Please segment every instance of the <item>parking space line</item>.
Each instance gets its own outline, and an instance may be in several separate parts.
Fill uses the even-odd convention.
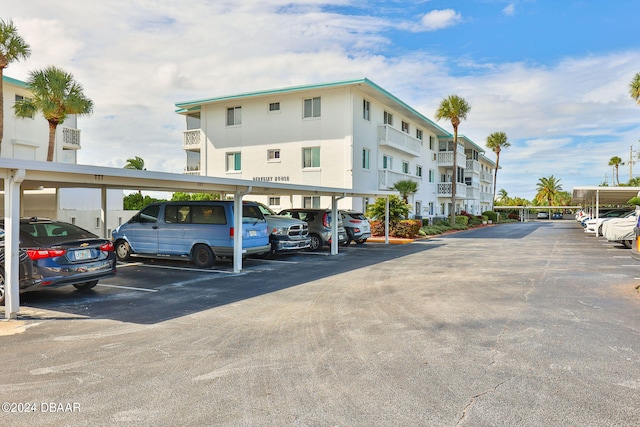
[[[140,263],[129,263],[125,264],[118,264],[118,268],[124,267],[135,266],[142,266],[152,268],[171,269],[183,271],[191,271],[207,273],[218,273],[235,274],[231,271],[220,270],[210,269],[202,269],[186,267],[165,266]]]
[[[158,290],[153,289],[149,289],[132,287],[104,284],[100,283],[96,286],[98,286],[123,289],[140,291],[151,292],[158,292]]]

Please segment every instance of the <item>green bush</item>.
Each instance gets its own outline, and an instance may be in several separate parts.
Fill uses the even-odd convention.
[[[484,216],[485,216],[494,223],[497,223],[497,213],[493,211],[486,211],[481,214]]]
[[[422,220],[409,219],[411,220],[402,220],[395,222],[390,222],[389,227],[389,236],[393,237],[410,238],[414,237],[419,234],[422,223]],[[378,220],[371,220],[370,222],[372,235],[377,236],[382,236],[385,234],[384,221]]]
[[[465,226],[465,229],[468,225],[469,221],[469,217],[465,215],[460,215],[455,217],[455,225],[461,225]]]

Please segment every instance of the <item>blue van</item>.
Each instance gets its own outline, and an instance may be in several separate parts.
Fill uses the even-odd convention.
[[[114,229],[112,233],[117,259],[123,262],[133,256],[155,258],[169,258],[191,260],[196,267],[207,268],[214,264],[216,257],[232,257],[234,250],[234,201],[184,201],[180,202],[161,202],[150,204],[135,215],[126,223]],[[266,254],[270,251],[269,234],[266,219],[255,202],[243,202],[242,234],[243,254]]]

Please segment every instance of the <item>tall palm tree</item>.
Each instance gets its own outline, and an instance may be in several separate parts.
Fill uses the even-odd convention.
[[[18,33],[16,28],[11,20],[7,21],[0,19],[0,149],[3,138],[4,122],[3,79],[4,70],[11,62],[22,59],[26,59],[31,53],[30,47]]]
[[[405,204],[409,205],[408,195],[416,192],[418,188],[418,183],[412,180],[409,179],[405,180],[401,180],[396,182],[391,188],[399,192]],[[405,218],[408,218],[408,210],[406,216]]]
[[[615,174],[616,180],[618,186],[620,185],[618,172],[619,170],[619,165],[622,164],[622,160],[619,156],[615,156],[610,159],[610,160],[608,164],[610,166],[614,166],[615,170]]]
[[[436,120],[446,119],[451,121],[454,130],[453,153],[453,163],[451,209],[450,218],[451,225],[455,225],[456,195],[457,169],[457,151],[458,127],[462,120],[466,119],[467,115],[470,110],[470,107],[466,100],[456,95],[451,95],[442,100],[436,112],[435,116]]]
[[[629,91],[632,98],[640,105],[640,72],[639,72],[635,74],[635,75],[629,86]]]
[[[16,114],[21,117],[32,117],[36,112],[40,111],[49,123],[49,142],[47,156],[47,161],[53,161],[55,146],[55,134],[58,125],[63,123],[68,115],[89,115],[93,110],[93,102],[85,96],[82,86],[76,82],[72,75],[54,66],[31,72],[27,84],[34,98],[17,101],[14,106]]]
[[[487,148],[493,150],[496,155],[496,165],[494,173],[494,181],[493,196],[493,200],[495,200],[496,194],[497,175],[499,167],[499,159],[501,150],[510,146],[507,136],[505,132],[494,132],[488,136],[486,144]]]
[[[137,156],[134,157],[136,158],[131,158],[127,159],[127,163],[124,167],[125,169],[146,170],[144,166],[145,162],[144,161],[141,157]]]
[[[548,206],[552,205],[554,200],[558,194],[562,191],[562,187],[560,183],[560,179],[556,179],[552,174],[549,178],[539,178],[537,185],[537,193],[534,200],[541,204],[546,202]]]

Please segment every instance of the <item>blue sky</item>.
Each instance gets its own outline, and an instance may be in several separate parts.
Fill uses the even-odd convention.
[[[121,168],[131,156],[143,157],[149,170],[181,172],[185,162],[180,140],[184,119],[173,112],[175,102],[297,85],[367,77],[432,119],[441,99],[453,93],[466,98],[472,109],[459,131],[483,147],[490,132],[505,131],[512,146],[502,152],[497,184],[511,195],[532,199],[539,177],[556,176],[567,191],[578,185],[598,185],[613,175],[607,161],[615,155],[628,160],[630,147],[640,151],[640,108],[628,95],[628,84],[640,67],[640,36],[636,20],[640,13],[640,2],[629,0],[452,0],[394,1],[310,0],[293,3],[281,0],[191,0],[187,3],[163,0],[108,0],[97,2],[32,0],[4,3],[0,17],[13,20],[34,51],[27,61],[11,64],[4,74],[24,81],[29,71],[53,64],[72,72],[96,106],[93,116],[80,119],[83,143],[78,162]],[[629,167],[620,167],[620,181],[628,180]],[[437,122],[447,130],[449,123]]]

